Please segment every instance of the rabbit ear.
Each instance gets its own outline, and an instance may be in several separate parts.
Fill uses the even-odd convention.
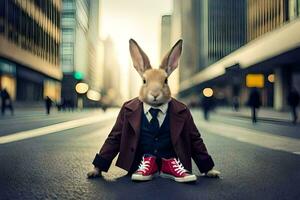
[[[167,72],[168,76],[175,70],[178,66],[179,61],[182,50],[182,45],[183,41],[181,38],[172,48],[166,55],[163,60],[160,66],[160,68],[165,70]]]
[[[131,56],[133,63],[133,64],[135,68],[141,76],[143,75],[144,71],[151,68],[150,62],[147,56],[139,46],[135,40],[131,39],[129,41],[129,47]]]

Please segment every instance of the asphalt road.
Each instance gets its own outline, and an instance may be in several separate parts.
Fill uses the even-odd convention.
[[[204,122],[200,113],[196,109],[193,114],[199,128],[210,153],[213,157],[216,164],[216,168],[222,172],[222,177],[218,179],[212,179],[201,176],[194,164],[194,173],[199,176],[198,182],[189,184],[183,184],[158,177],[151,181],[142,183],[136,183],[131,181],[124,171],[112,165],[108,173],[104,173],[102,178],[90,180],[86,178],[86,174],[92,167],[91,162],[107,135],[114,122],[115,118],[100,120],[106,114],[96,111],[59,114],[48,116],[41,114],[36,114],[4,118],[0,118],[0,142],[1,137],[25,130],[29,131],[36,128],[93,116],[99,118],[98,122],[67,129],[42,136],[19,140],[10,143],[0,144],[0,199],[146,199],[265,199],[300,199],[300,155],[296,152],[289,151],[292,141],[297,145],[299,141],[297,134],[300,134],[299,126],[262,122],[254,126],[246,119],[232,118],[225,116],[212,115],[211,122]],[[275,143],[278,138],[288,142],[281,147],[277,149]],[[265,147],[260,141],[260,134],[268,136]],[[231,134],[227,136],[220,134],[221,129]],[[235,132],[243,134],[242,142]]]

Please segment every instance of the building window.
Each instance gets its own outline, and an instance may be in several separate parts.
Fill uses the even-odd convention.
[[[75,8],[74,1],[72,0],[63,0],[62,5],[62,10],[74,10]]]
[[[62,29],[62,41],[65,42],[70,42],[74,41],[75,37],[74,39],[74,30],[70,28],[66,28]]]
[[[63,27],[64,26],[71,26],[75,25],[75,16],[74,12],[64,12],[65,13],[62,13],[61,17]]]
[[[299,18],[300,14],[300,0],[297,0],[297,6],[296,4],[297,10],[297,15]]]
[[[4,24],[6,12],[5,14],[6,9],[5,11],[5,9],[6,1],[0,1],[0,34],[3,34],[5,31],[5,26]]]
[[[73,54],[73,43],[62,43],[61,51],[62,55],[69,54]]]
[[[289,18],[287,19],[291,20],[295,19],[297,16],[297,8],[298,10],[297,5],[297,1],[299,0],[289,0],[288,9]]]

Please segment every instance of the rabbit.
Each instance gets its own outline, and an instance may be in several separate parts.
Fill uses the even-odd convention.
[[[180,114],[184,120],[177,124],[175,128],[183,126],[182,133],[178,133],[189,139],[186,140],[195,140],[191,144],[187,144],[191,150],[199,154],[199,156],[195,156],[194,159],[199,169],[209,177],[219,177],[220,173],[219,171],[213,168],[214,164],[210,156],[207,152],[206,148],[194,123],[189,110],[184,104],[171,97],[171,92],[168,83],[168,79],[171,74],[178,66],[182,50],[183,40],[179,39],[163,59],[159,68],[152,68],[149,60],[147,56],[135,40],[131,39],[129,41],[129,47],[130,53],[134,67],[142,79],[142,84],[138,97],[134,99],[124,103],[118,116],[117,121],[101,149],[99,154],[97,154],[93,162],[94,168],[87,174],[88,178],[100,177],[102,171],[107,171],[110,166],[112,159],[120,152],[117,164],[118,166],[128,171],[134,160],[132,153],[136,153],[136,149],[132,147],[130,152],[129,148],[122,146],[122,142],[130,146],[136,146],[136,142],[127,141],[125,140],[129,140],[127,133],[132,130],[124,130],[124,124],[128,123],[130,127],[135,127],[135,131],[139,133],[140,124],[136,124],[143,109],[140,107],[144,104],[156,108],[171,103],[173,108],[180,110]],[[189,168],[191,168],[190,159],[188,156],[183,164]],[[190,127],[191,133],[184,132],[184,127]],[[170,115],[170,121],[178,117],[170,114]],[[173,129],[171,131],[171,138],[173,139],[172,133]],[[130,117],[135,120],[130,121]],[[184,142],[182,146],[186,146]],[[177,152],[182,150],[180,148]]]

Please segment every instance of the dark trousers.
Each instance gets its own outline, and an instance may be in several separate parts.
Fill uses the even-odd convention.
[[[7,100],[2,100],[1,107],[1,114],[4,115],[5,113],[6,108],[8,108],[10,111],[12,116],[13,114],[13,107],[11,102],[9,102],[7,106],[6,101]]]
[[[46,114],[48,114],[49,116],[50,112],[51,107],[50,106],[46,106]]]
[[[255,123],[257,122],[256,109],[257,108],[253,107],[251,108],[252,116],[252,122]]]
[[[209,109],[205,109],[203,110],[204,118],[207,122],[209,119]]]
[[[292,106],[291,108],[292,112],[293,123],[296,124],[298,119],[297,111],[297,107],[296,106]]]

